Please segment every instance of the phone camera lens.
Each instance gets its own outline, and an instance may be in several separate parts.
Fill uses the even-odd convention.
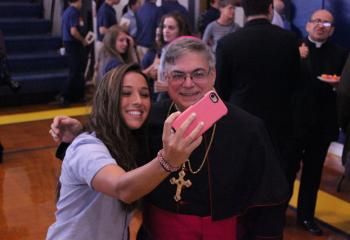
[[[215,93],[211,93],[210,96],[211,100],[215,103],[218,102],[218,98],[216,94]]]

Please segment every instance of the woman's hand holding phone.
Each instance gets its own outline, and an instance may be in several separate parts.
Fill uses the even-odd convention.
[[[204,97],[197,102],[191,106],[186,109],[173,123],[172,127],[173,127],[174,131],[178,131],[179,127],[190,114],[196,113],[196,118],[188,128],[184,135],[185,136],[196,126],[197,122],[203,122],[204,126],[198,135],[199,136],[201,135],[210,128],[222,117],[227,114],[228,110],[223,102],[215,91],[209,91]]]
[[[175,133],[172,129],[172,125],[174,121],[180,114],[180,112],[175,112],[169,116],[166,120],[164,124],[162,139],[163,143],[163,156],[166,161],[174,167],[179,167],[185,162],[186,162],[193,150],[197,148],[200,144],[202,140],[202,136],[197,137],[201,131],[204,125],[202,122],[199,122],[193,130],[189,134],[185,136],[185,133],[196,117],[196,115],[192,114],[186,118],[186,119],[177,130]]]

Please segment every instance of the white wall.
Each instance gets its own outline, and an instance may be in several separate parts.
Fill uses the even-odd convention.
[[[188,9],[188,1],[190,0],[178,0],[179,3]],[[195,0],[191,0],[193,1]],[[196,0],[198,1],[200,0]]]

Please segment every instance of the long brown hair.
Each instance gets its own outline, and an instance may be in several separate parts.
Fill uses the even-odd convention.
[[[128,128],[121,116],[119,108],[120,106],[120,99],[124,77],[129,72],[136,72],[144,76],[147,84],[145,75],[141,71],[139,65],[135,64],[123,64],[112,70],[107,73],[99,84],[94,97],[92,107],[92,111],[90,115],[88,127],[89,131],[95,132],[97,137],[107,146],[112,156],[125,171],[129,171],[137,167],[135,156],[138,147],[134,135],[134,131]]]
[[[167,14],[163,15],[160,21],[159,27],[160,29],[160,39],[161,47],[163,47],[168,44],[164,39],[163,30],[164,26],[164,22],[166,18],[173,18],[176,22],[178,26],[179,30],[178,37],[186,35],[191,35],[190,27],[189,26],[186,20],[179,12],[175,11]]]
[[[129,129],[120,115],[120,101],[124,76],[130,72],[140,73],[148,84],[146,76],[142,73],[141,68],[138,64],[122,64],[108,72],[103,78],[99,84],[93,99],[92,109],[87,128],[89,132],[95,132],[97,137],[105,144],[113,158],[115,159],[118,165],[126,171],[129,171],[136,168],[139,164],[137,163],[144,163],[149,156],[149,152],[147,148],[147,138],[145,128],[145,123],[140,129],[134,130]],[[134,203],[130,204],[122,203],[123,208],[128,211],[132,210],[136,207],[140,207],[140,199]],[[60,196],[61,182],[58,180],[56,200],[57,202]]]
[[[107,59],[111,57],[113,58],[114,57],[118,58],[121,62],[126,63],[136,63],[137,61],[133,47],[129,45],[126,53],[122,54],[117,51],[115,47],[117,38],[122,32],[128,35],[129,35],[127,31],[121,27],[117,25],[114,25],[109,28],[106,33],[103,39],[103,43],[104,43],[101,51],[101,58],[103,59]]]

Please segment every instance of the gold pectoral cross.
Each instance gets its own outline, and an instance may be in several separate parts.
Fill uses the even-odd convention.
[[[186,174],[184,170],[182,169],[179,173],[179,177],[177,179],[174,177],[170,179],[170,182],[172,185],[177,184],[176,193],[174,197],[175,201],[177,202],[181,200],[181,192],[184,187],[190,187],[192,184],[193,183],[189,180],[184,180],[184,178]]]

